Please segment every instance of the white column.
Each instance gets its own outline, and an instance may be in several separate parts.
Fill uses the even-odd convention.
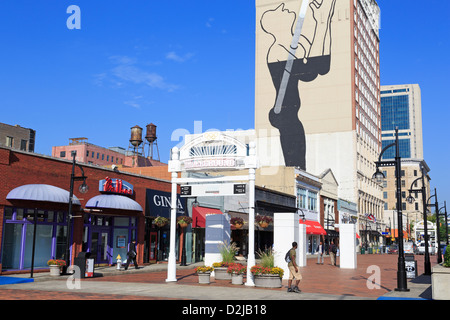
[[[173,181],[175,181],[179,174],[175,171],[172,171],[171,200],[171,205],[170,228],[170,241],[168,263],[167,277],[166,282],[176,282],[176,250],[175,246],[176,242],[176,222],[177,200],[177,183]],[[178,148],[172,148],[172,160],[176,161],[179,159]]]
[[[298,242],[299,236],[299,214],[290,212],[288,213],[274,213],[274,259],[275,265],[283,269],[284,271],[283,279],[289,279],[289,273],[288,266],[285,260],[285,255],[292,247],[293,241]],[[297,250],[297,257],[298,255],[298,247]]]
[[[254,210],[255,202],[255,169],[253,165],[249,170],[249,231],[248,246],[247,269],[247,280],[245,285],[250,286],[255,286],[253,275],[250,271],[251,267],[255,265],[255,248],[254,244],[255,240],[255,208]],[[256,146],[255,142],[250,142],[249,147],[249,157],[254,158],[256,154]]]
[[[340,239],[339,243],[340,255],[340,268],[352,269],[356,269],[357,267],[356,239],[356,224],[339,224],[339,235]]]
[[[306,228],[306,224],[300,224],[298,219],[297,223],[299,224],[298,238],[297,243],[298,241],[298,251],[297,249],[298,260],[297,262],[299,267],[305,267],[307,264],[307,239]]]
[[[248,247],[247,270],[247,280],[245,285],[250,286],[254,286],[254,279],[252,274],[250,271],[251,267],[255,265],[256,261],[255,260],[255,245],[254,247],[255,239],[255,212],[254,208],[255,202],[255,169],[251,168],[249,171],[249,230]]]

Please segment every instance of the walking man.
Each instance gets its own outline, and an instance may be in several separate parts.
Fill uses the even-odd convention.
[[[303,279],[298,269],[298,267],[296,263],[296,256],[297,242],[293,242],[292,245],[289,256],[290,256],[290,261],[288,264],[289,271],[290,273],[288,283],[288,288],[287,292],[294,292],[299,293],[301,292],[299,288],[298,287],[299,282]],[[295,285],[292,289],[292,281],[295,280]]]
[[[317,249],[318,255],[318,259],[317,264],[322,264],[324,263],[324,259],[323,255],[324,251],[324,247],[321,241]]]
[[[136,244],[136,240],[133,239],[130,244],[129,247],[129,249],[127,255],[127,261],[125,265],[125,270],[127,270],[131,262],[131,260],[133,260],[135,268],[136,269],[138,269],[138,266],[136,258],[137,256]]]
[[[330,251],[331,265],[337,266],[336,265],[336,259],[337,247],[334,240],[332,240],[332,243],[330,245]]]

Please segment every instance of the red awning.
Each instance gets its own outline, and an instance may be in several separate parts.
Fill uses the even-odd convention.
[[[312,221],[308,220],[304,221],[300,219],[300,224],[306,224],[306,232],[307,234],[320,235],[326,235],[326,231],[324,229],[320,224],[320,223],[316,221]]]
[[[209,214],[223,214],[220,210],[216,209],[209,208],[203,207],[192,207],[193,217],[192,227],[195,228],[205,228],[205,223],[206,215]]]

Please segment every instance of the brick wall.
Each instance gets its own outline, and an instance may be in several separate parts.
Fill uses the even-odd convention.
[[[49,184],[63,189],[69,191],[70,187],[70,177],[72,169],[72,162],[67,160],[62,160],[40,155],[12,150],[0,147],[0,248],[1,246],[1,237],[3,225],[3,207],[14,205],[6,199],[7,194],[15,188],[27,184]],[[110,169],[86,165],[81,165],[87,178],[86,182],[89,187],[89,191],[85,194],[79,193],[78,188],[82,181],[75,181],[74,191],[74,195],[78,197],[83,207],[89,199],[99,194],[98,187],[99,180],[105,179],[107,177],[121,179],[128,182],[134,186],[134,194],[132,198],[140,204],[144,211],[137,215],[138,219],[138,263],[142,263],[142,255],[144,235],[144,219],[146,200],[146,189],[152,189],[167,192],[171,192],[171,182],[124,172],[116,172]],[[74,258],[81,251],[83,227],[83,219],[74,219]],[[75,171],[75,176],[81,176],[81,170],[76,166]]]

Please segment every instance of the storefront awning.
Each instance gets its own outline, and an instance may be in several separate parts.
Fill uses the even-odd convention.
[[[326,235],[326,232],[319,222],[315,221],[308,220],[304,221],[300,219],[300,224],[306,224],[306,232],[307,234],[320,235]]]
[[[193,207],[192,210],[192,215],[193,219],[192,226],[194,228],[205,228],[206,216],[208,214],[223,214],[220,210],[216,209],[209,208],[203,207]]]
[[[143,210],[139,203],[128,197],[119,195],[109,194],[103,194],[94,197],[88,200],[85,206],[86,208],[99,209],[111,209],[120,210],[139,211],[143,211]]]
[[[14,189],[9,192],[6,198],[8,200],[14,200],[37,201],[44,202],[65,203],[69,203],[69,199],[70,193],[63,189],[51,185],[43,184],[29,184],[18,187]],[[81,205],[79,200],[74,194],[72,202],[75,205]]]

